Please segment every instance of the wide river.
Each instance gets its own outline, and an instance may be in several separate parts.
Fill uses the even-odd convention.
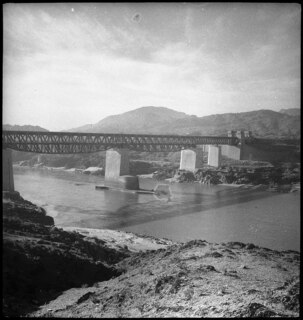
[[[194,239],[202,239],[212,242],[220,242],[237,241],[254,244],[278,250],[300,250],[300,192],[279,194],[266,191],[261,187],[254,187],[208,186],[197,183],[187,184],[170,184],[171,196],[169,200],[165,197],[161,200],[152,194],[138,194],[126,191],[100,190],[95,190],[95,185],[102,185],[104,181],[102,177],[93,176],[62,171],[52,171],[40,169],[31,169],[14,166],[14,173],[15,189],[26,199],[46,209],[48,215],[53,216],[57,226],[69,226],[102,229],[118,229],[157,237],[161,237],[183,242]],[[140,188],[150,190],[165,182],[158,182],[151,179],[140,179]]]

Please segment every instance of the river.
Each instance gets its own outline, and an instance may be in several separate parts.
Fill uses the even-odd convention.
[[[190,184],[182,183],[170,184],[171,196],[170,200],[166,198],[160,199],[151,194],[138,194],[126,191],[100,190],[95,190],[95,186],[104,182],[102,177],[74,173],[56,170],[51,171],[44,169],[32,169],[14,166],[14,173],[15,189],[26,199],[46,209],[48,215],[54,217],[56,226],[69,226],[102,229],[116,229],[160,237],[182,242],[195,239],[202,239],[212,242],[220,242],[237,241],[254,244],[273,249],[282,250],[295,250],[300,251],[300,192],[288,193],[283,194],[266,191],[261,187],[254,187],[208,186],[195,183]],[[151,179],[140,179],[140,188],[152,190],[158,183],[163,184],[168,182],[158,182]]]

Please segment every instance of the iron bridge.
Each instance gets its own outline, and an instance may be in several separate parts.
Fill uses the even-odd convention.
[[[101,151],[113,148],[126,148],[137,151],[156,152],[171,152],[178,151],[189,148],[195,148],[200,145],[237,145],[240,141],[237,137],[211,136],[195,136],[161,135],[125,134],[84,133],[68,132],[51,132],[17,131],[2,131],[2,148],[10,148],[18,151],[49,154],[60,154],[89,153]]]

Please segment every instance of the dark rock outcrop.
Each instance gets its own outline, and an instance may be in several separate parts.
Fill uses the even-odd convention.
[[[25,222],[25,221],[29,221],[34,223],[38,223],[42,225],[54,225],[54,219],[51,217],[46,215],[46,211],[44,209],[33,204],[29,201],[23,199],[17,191],[13,192],[3,191],[3,212],[5,221],[12,219],[20,219]]]

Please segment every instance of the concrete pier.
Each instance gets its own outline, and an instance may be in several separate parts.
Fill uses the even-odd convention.
[[[3,174],[2,181],[3,187],[3,191],[10,191],[10,192],[14,191],[14,182],[13,175],[12,156],[12,150],[8,149],[3,149],[2,152],[3,157],[2,164]]]
[[[242,151],[241,147],[228,145],[222,145],[221,148],[222,155],[223,155],[230,159],[238,160],[242,160]]]
[[[39,155],[37,161],[37,163],[44,163],[45,159],[45,156],[43,155]]]
[[[243,153],[245,142],[245,138],[251,137],[251,131],[234,131],[230,130],[232,131],[228,131],[228,137],[236,137],[240,139],[240,142],[238,146],[226,145],[222,145],[221,148],[222,155],[223,155],[230,159],[239,160],[243,160]]]
[[[125,148],[123,149],[111,149],[106,151],[105,177],[105,186],[119,189],[138,190],[139,188],[139,180],[137,176],[133,176],[129,175],[129,149]]]
[[[129,150],[125,148],[123,149],[110,149],[106,151],[105,177],[105,180],[118,180],[120,176],[129,174]]]
[[[198,168],[202,168],[203,166],[203,150],[202,148],[198,148],[193,150],[189,149],[182,150],[181,153],[180,166],[180,170],[184,170],[193,171]]]
[[[216,167],[220,167],[221,163],[221,146],[215,146],[209,145],[208,158],[208,165]]]

